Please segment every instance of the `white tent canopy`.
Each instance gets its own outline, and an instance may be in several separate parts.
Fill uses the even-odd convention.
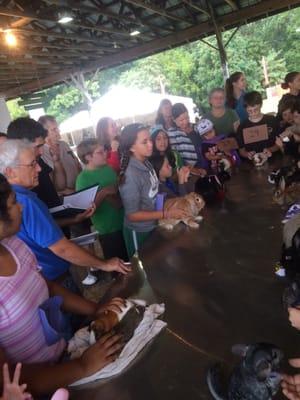
[[[95,127],[99,119],[103,117],[110,117],[117,121],[126,120],[126,123],[133,122],[139,122],[139,118],[143,118],[143,123],[146,119],[150,122],[154,122],[154,118],[156,114],[160,101],[165,98],[169,99],[173,104],[179,102],[184,103],[189,112],[191,120],[194,120],[195,115],[194,110],[195,105],[191,98],[156,93],[152,93],[147,90],[143,90],[118,86],[113,86],[107,93],[93,103],[91,111],[81,111],[61,123],[60,126],[61,133],[69,133],[83,129]]]

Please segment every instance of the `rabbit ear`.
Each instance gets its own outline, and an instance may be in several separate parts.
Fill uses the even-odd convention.
[[[237,345],[233,345],[231,351],[232,349],[232,353],[241,357],[245,357],[247,352],[249,348],[249,346],[245,344],[235,344]]]
[[[286,183],[285,182],[285,178],[283,177],[281,177],[279,183],[279,187],[282,192],[286,191],[285,190]]]

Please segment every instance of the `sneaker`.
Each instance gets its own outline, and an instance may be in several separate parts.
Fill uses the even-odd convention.
[[[82,282],[83,285],[87,285],[87,286],[95,284],[98,280],[98,278],[94,275],[90,273],[88,273],[88,274]]]
[[[286,272],[284,267],[278,262],[275,265],[275,274],[280,277],[284,277],[286,276]]]

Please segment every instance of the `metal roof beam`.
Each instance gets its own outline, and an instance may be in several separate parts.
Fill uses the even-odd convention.
[[[97,37],[88,37],[83,35],[73,34],[71,33],[69,34],[54,32],[50,30],[36,30],[24,28],[20,29],[18,28],[12,30],[16,33],[20,33],[25,35],[34,36],[49,37],[68,40],[74,41],[74,40],[78,41],[91,42],[97,44],[102,43],[106,43],[111,45],[115,42],[119,44],[128,45],[128,41],[121,40],[117,39],[117,40],[112,39],[110,40]]]
[[[103,69],[112,67],[170,48],[199,39],[214,32],[213,24],[209,21],[205,21],[187,29],[175,32],[175,33],[140,45],[124,49],[115,54],[105,56],[94,62],[83,64],[80,69],[73,64],[71,68],[62,69],[55,74],[41,78],[39,82],[35,81],[30,82],[22,86],[22,91],[18,87],[5,91],[7,92],[2,94],[8,98],[15,97],[23,93],[30,92],[42,87],[48,87],[56,83],[62,82],[72,73],[79,71],[84,73],[93,71],[98,68]],[[220,29],[224,28],[228,29],[233,27],[240,23],[280,10],[287,9],[300,4],[300,0],[265,0],[256,4],[216,18],[218,24]]]
[[[202,7],[199,6],[192,1],[190,0],[182,0],[183,2],[184,3],[191,7],[192,8],[204,14],[210,18],[210,15],[208,11]]]
[[[155,5],[150,3],[145,3],[144,1],[140,0],[124,0],[128,3],[130,3],[136,6],[143,8],[156,14],[158,14],[168,19],[170,19],[178,22],[191,23],[191,19],[187,19],[174,15]]]
[[[235,11],[239,9],[239,8],[235,0],[225,0],[226,3],[234,10],[235,10]]]
[[[10,17],[29,18],[32,20],[58,23],[57,18],[52,18],[48,16],[43,17],[42,15],[38,15],[31,12],[23,12],[13,8],[13,10],[0,6],[0,15],[2,15]],[[68,23],[68,27],[81,28],[89,30],[107,33],[111,34],[115,34],[131,38],[129,31],[119,30],[97,25],[91,25],[76,23],[70,22],[72,23]]]

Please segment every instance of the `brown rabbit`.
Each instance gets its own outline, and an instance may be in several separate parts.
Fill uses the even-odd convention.
[[[300,186],[299,182],[294,182],[287,186],[284,177],[281,177],[278,186],[275,191],[273,195],[273,201],[279,205],[281,206],[285,205],[289,205],[298,201],[299,201],[300,197]]]
[[[181,197],[172,198],[166,200],[164,206],[164,210],[167,211],[173,208],[179,209],[185,211],[188,215],[188,217],[182,220],[170,219],[163,219],[159,221],[159,225],[165,228],[165,229],[172,230],[176,225],[182,221],[188,226],[192,228],[199,228],[199,223],[204,218],[201,216],[199,216],[199,212],[202,210],[205,205],[205,203],[202,196],[193,192]]]

